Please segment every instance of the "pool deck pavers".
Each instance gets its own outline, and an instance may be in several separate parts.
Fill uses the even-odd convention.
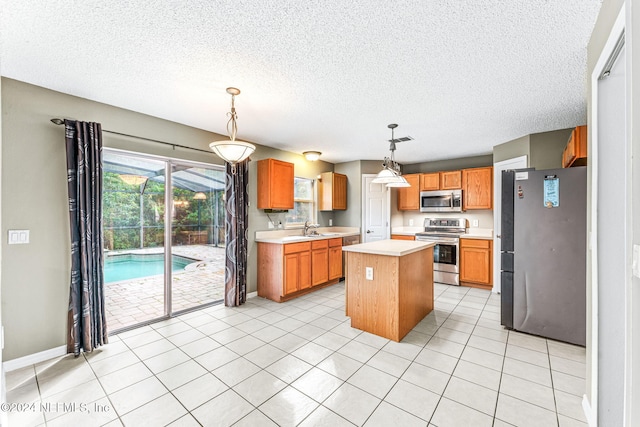
[[[176,312],[223,299],[224,292],[225,248],[206,245],[186,245],[172,247],[172,254],[197,260],[183,271],[174,271],[172,275],[172,311]],[[105,304],[108,330],[111,332],[165,316],[164,303],[164,275],[156,275],[147,277],[109,283],[105,283]],[[147,248],[124,251],[119,251],[116,253],[154,254],[163,253],[163,248]]]

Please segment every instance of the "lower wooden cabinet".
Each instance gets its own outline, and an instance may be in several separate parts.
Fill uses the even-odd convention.
[[[462,238],[460,241],[460,284],[485,288],[490,289],[492,284],[492,240],[486,239],[466,239]]]
[[[328,272],[329,257],[328,248],[328,240],[315,241],[311,242],[311,254],[312,276],[311,285],[316,286],[327,282],[329,277]]]
[[[342,263],[342,238],[329,239],[329,246],[328,273],[329,275],[328,280],[333,281],[342,277],[343,266]]]
[[[398,240],[415,240],[415,236],[407,235],[392,234],[391,237],[391,239]]]
[[[342,238],[334,238],[303,242],[283,244],[258,242],[258,295],[275,301],[280,302],[302,295],[313,290],[317,287],[335,283],[342,277]]]

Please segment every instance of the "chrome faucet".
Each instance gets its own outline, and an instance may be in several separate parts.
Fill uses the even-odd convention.
[[[319,234],[314,230],[310,235],[309,233],[309,229],[312,228],[318,228],[319,226],[319,224],[310,224],[308,220],[304,222],[304,228],[303,235],[306,236],[315,234]]]

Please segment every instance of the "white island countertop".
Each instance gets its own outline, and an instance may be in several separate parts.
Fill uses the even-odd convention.
[[[399,240],[381,240],[372,242],[358,244],[343,247],[343,252],[353,252],[400,257],[409,254],[434,246],[436,243],[421,241]]]

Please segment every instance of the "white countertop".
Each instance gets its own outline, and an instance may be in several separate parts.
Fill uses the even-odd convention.
[[[417,233],[423,232],[424,231],[424,227],[406,227],[402,226],[404,227],[392,227],[391,234],[396,235],[408,235],[413,236]]]
[[[360,229],[357,227],[320,227],[315,230],[320,234],[315,236],[302,236],[302,229],[279,230],[265,231],[256,231],[255,236],[255,242],[281,244],[302,242],[327,239],[335,238],[339,238],[356,235],[360,235]]]
[[[434,246],[436,243],[430,242],[403,240],[380,240],[382,241],[377,241],[347,246],[342,247],[344,252],[354,252],[378,255],[395,256],[402,256],[428,248]]]
[[[473,228],[468,228],[466,234],[460,236],[461,238],[468,239],[493,239],[493,229]]]

